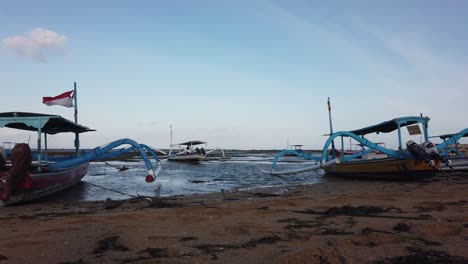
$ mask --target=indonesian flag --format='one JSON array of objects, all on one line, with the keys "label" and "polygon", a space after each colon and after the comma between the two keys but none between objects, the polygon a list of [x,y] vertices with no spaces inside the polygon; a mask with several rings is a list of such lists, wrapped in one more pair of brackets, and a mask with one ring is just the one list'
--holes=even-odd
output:
[{"label": "indonesian flag", "polygon": [[43,103],[49,106],[55,105],[59,105],[67,107],[73,107],[74,90],[66,92],[54,97],[43,97]]}]

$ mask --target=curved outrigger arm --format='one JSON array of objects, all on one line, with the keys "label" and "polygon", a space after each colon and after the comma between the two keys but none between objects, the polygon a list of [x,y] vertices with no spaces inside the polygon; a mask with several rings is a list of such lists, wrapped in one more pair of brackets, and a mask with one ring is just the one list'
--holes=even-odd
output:
[{"label": "curved outrigger arm", "polygon": [[[310,171],[317,170],[331,166],[337,163],[339,163],[339,159],[332,160],[327,162],[322,160],[320,156],[315,156],[306,154],[298,151],[285,149],[280,152],[276,155],[272,165],[271,171],[262,171],[262,172],[274,175],[283,175],[299,173]],[[276,171],[277,162],[280,158],[287,154],[292,154],[305,159],[310,160],[315,160],[317,164],[310,166],[306,167],[292,170]]]},{"label": "curved outrigger arm", "polygon": [[317,161],[317,162],[322,160],[321,157],[317,156],[310,155],[292,150],[285,149],[280,152],[275,156],[272,166],[272,170],[273,172],[276,168],[278,160],[283,156],[287,154],[293,154],[299,157],[301,157],[308,160],[312,160]]},{"label": "curved outrigger arm", "polygon": [[[453,144],[455,144],[463,137],[467,136],[468,134],[468,128],[466,128],[456,134],[453,135],[453,136],[446,140],[444,140],[444,142],[438,145],[437,146],[438,151],[446,149],[449,146]],[[446,154],[451,151],[453,151],[453,149],[448,149],[450,150],[446,150],[441,153],[442,155]],[[454,150],[456,151],[458,155],[463,156],[459,151],[460,150]]]},{"label": "curved outrigger arm", "polygon": [[[155,180],[155,178],[159,173],[161,169],[161,163],[155,152],[145,144],[139,144],[135,141],[127,138],[125,139],[121,139],[110,143],[103,147],[98,147],[87,153],[78,157],[71,159],[50,164],[48,169],[55,170],[70,167],[87,161],[103,159],[110,158],[124,154],[136,149],[144,160],[146,167],[148,171],[148,176],[146,176],[146,181],[151,182]],[[156,168],[154,169],[147,155],[146,154],[145,150],[149,152],[154,158],[156,162]],[[113,152],[107,152],[119,146],[124,144],[128,144],[132,146],[127,148],[111,151]]]},{"label": "curved outrigger arm", "polygon": [[274,175],[283,175],[299,173],[310,171],[313,171],[329,167],[338,163],[340,163],[340,159],[338,158],[327,162],[323,161],[318,162],[318,164],[302,168],[292,170],[280,171],[276,171],[272,168],[271,172],[265,171],[262,172],[267,173]]},{"label": "curved outrigger arm", "polygon": [[213,149],[209,151],[206,152],[206,156],[207,155],[217,150],[220,150],[224,159],[225,157],[226,159],[225,154],[223,150],[224,149],[218,148],[214,148],[216,149]]},{"label": "curved outrigger arm", "polygon": [[[148,146],[144,144],[140,144],[141,147],[147,151],[152,155],[156,162],[156,167],[157,168],[153,169],[153,173],[154,174],[150,174],[152,168],[151,163],[149,160],[145,160],[145,163],[147,167],[149,175],[144,179],[148,182],[153,182],[155,179],[159,174],[162,168],[161,162],[156,154],[153,149]],[[149,162],[150,168],[148,168],[148,166],[147,161]]]},{"label": "curved outrigger arm", "polygon": [[[348,137],[352,138],[358,142],[363,146],[365,146],[373,150],[377,150],[390,156],[396,158],[402,158],[402,153],[394,150],[388,149],[370,141],[351,132],[347,131],[339,131],[341,132],[336,132],[328,138],[324,145],[322,153],[322,159],[328,160],[327,154],[328,148],[336,137]],[[350,156],[345,156],[341,159],[344,161],[361,156],[370,152],[370,151],[366,153],[366,151],[362,151]]]}]

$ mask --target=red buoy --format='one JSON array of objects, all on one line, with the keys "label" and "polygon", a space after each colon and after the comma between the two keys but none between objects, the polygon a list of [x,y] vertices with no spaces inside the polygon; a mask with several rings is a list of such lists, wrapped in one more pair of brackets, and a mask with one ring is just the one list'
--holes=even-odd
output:
[{"label": "red buoy", "polygon": [[145,181],[148,183],[152,183],[151,182],[155,181],[155,177],[152,175],[148,175],[145,177]]}]

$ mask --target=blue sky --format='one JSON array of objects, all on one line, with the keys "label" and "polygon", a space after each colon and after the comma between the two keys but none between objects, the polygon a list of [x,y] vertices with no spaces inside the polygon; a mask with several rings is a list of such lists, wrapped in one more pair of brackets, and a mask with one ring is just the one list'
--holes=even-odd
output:
[{"label": "blue sky", "polygon": [[[59,106],[42,105],[42,96],[54,96],[72,89],[75,81],[78,85],[79,122],[100,131],[82,135],[82,147],[89,148],[105,144],[112,140],[128,137],[157,148],[166,148],[169,144],[169,125],[173,125],[175,142],[193,139],[207,140],[211,147],[250,149],[285,148],[287,140],[292,144],[304,144],[306,148],[321,148],[325,140],[322,134],[328,133],[327,97],[332,97],[334,131],[355,129],[397,117],[423,114],[431,117],[430,132],[436,134],[455,132],[467,127],[468,36],[466,32],[468,5],[466,1],[238,1],[23,1],[5,2],[0,9],[0,38],[2,45],[0,52],[0,85],[3,96],[0,112],[21,111],[52,113],[73,119],[73,110]],[[2,129],[0,133],[2,141],[26,141],[28,136],[13,130]],[[51,147],[73,147],[70,135],[54,137],[48,141]]]}]

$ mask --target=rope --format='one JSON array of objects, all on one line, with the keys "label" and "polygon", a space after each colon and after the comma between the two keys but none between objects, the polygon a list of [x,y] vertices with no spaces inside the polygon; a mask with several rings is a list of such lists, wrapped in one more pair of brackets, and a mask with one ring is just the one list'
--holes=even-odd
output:
[{"label": "rope", "polygon": [[[96,130],[96,132],[106,139],[106,141],[107,139],[109,143],[110,142],[112,141],[100,132]],[[105,143],[103,146],[106,145]]]},{"label": "rope", "polygon": [[119,166],[114,165],[110,164],[107,162],[104,163],[107,165],[115,168],[119,168]]},{"label": "rope", "polygon": [[90,184],[90,185],[104,189],[110,191],[115,192],[120,194],[129,196],[133,198],[139,198],[139,196],[137,195],[133,195],[123,192],[113,189],[105,187],[95,184],[88,182],[86,182],[86,184]]}]

